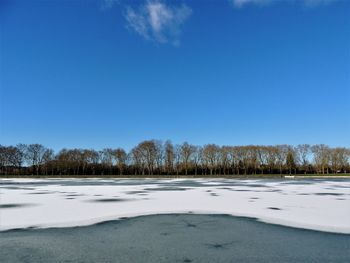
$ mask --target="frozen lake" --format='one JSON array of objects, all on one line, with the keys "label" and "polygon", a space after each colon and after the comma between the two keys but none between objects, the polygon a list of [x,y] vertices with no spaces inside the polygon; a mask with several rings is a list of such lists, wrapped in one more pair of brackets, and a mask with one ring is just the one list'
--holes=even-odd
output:
[{"label": "frozen lake", "polygon": [[223,214],[256,218],[264,222],[300,228],[337,233],[350,233],[350,180],[344,179],[322,180],[254,180],[208,179],[179,179],[175,180],[133,179],[1,179],[0,184],[0,231],[18,228],[35,228],[68,227],[88,225],[109,220],[145,215],[181,213],[208,214]]},{"label": "frozen lake", "polygon": [[31,262],[35,263],[58,262],[130,262],[134,263],[155,262],[173,263],[186,262],[215,263],[240,262],[259,262],[263,263],[276,262],[290,263],[299,262],[348,262],[350,254],[349,248],[350,242],[350,235],[338,234],[287,227],[259,222],[253,219],[220,215],[173,214],[169,215],[155,215],[135,217],[127,219],[111,221],[83,227],[18,230],[7,231],[0,234],[0,254],[1,262]]}]

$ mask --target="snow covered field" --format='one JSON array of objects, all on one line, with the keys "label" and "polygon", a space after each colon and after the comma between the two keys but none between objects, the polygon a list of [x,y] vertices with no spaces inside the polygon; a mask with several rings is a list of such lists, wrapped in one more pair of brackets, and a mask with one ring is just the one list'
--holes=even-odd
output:
[{"label": "snow covered field", "polygon": [[228,214],[238,216],[254,217],[265,222],[295,227],[325,231],[350,234],[350,180],[345,179],[323,180],[242,180],[220,179],[180,179],[174,180],[134,179],[23,179],[1,179],[0,184],[0,230],[33,227],[60,227],[86,225],[119,218],[153,214],[174,213]]}]

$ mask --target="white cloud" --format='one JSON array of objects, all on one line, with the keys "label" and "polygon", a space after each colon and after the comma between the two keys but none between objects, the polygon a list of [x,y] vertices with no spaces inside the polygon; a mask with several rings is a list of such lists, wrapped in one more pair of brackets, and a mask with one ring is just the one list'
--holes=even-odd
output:
[{"label": "white cloud", "polygon": [[314,7],[322,5],[326,5],[336,1],[339,1],[337,0],[231,0],[234,6],[238,8],[242,7],[246,5],[252,4],[259,5],[268,5],[270,4],[279,2],[280,4],[281,2],[296,3],[301,4],[307,7]]},{"label": "white cloud", "polygon": [[337,0],[304,0],[304,5],[308,7],[312,7],[322,5],[326,5],[332,3],[336,1],[339,1]]},{"label": "white cloud", "polygon": [[247,4],[265,5],[269,4],[275,0],[233,0],[233,4],[234,6],[239,8]]},{"label": "white cloud", "polygon": [[114,5],[115,4],[119,4],[120,0],[102,0],[101,8],[102,10],[106,10],[111,9]]},{"label": "white cloud", "polygon": [[177,6],[170,6],[159,0],[149,0],[145,3],[137,8],[127,7],[125,17],[126,18],[128,27],[143,37],[148,40],[155,41],[161,43],[171,43],[175,45],[179,45],[179,39],[181,31],[181,27],[191,14],[192,10],[188,6],[184,4]]}]

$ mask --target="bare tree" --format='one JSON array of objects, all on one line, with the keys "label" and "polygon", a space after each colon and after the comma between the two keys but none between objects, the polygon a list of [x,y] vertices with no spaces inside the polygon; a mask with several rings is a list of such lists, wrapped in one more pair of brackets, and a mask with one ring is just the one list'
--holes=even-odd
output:
[{"label": "bare tree", "polygon": [[135,175],[140,174],[145,175],[145,173],[146,161],[141,152],[138,146],[135,146],[131,151],[131,159],[133,160]]},{"label": "bare tree", "polygon": [[229,146],[222,146],[220,149],[220,153],[219,157],[222,169],[222,170],[223,175],[227,175],[225,174],[229,173],[229,168],[232,160],[230,159],[234,156],[231,155],[231,147]]},{"label": "bare tree", "polygon": [[252,145],[251,146],[247,146],[245,147],[247,151],[248,158],[247,163],[248,161],[248,166],[251,170],[253,174],[256,174],[259,164],[258,155],[257,147]]},{"label": "bare tree", "polygon": [[43,145],[39,144],[30,144],[26,147],[25,158],[30,164],[31,164],[37,175],[39,175],[39,167],[42,163],[44,154],[46,149]]},{"label": "bare tree", "polygon": [[296,160],[296,154],[294,148],[290,146],[288,146],[288,148],[286,156],[286,164],[289,170],[289,174],[292,174],[292,171],[293,169],[295,174],[296,172],[296,163],[295,158]]},{"label": "bare tree", "polygon": [[348,162],[347,150],[346,148],[338,147],[337,148],[331,149],[330,150],[330,155],[329,160],[330,158],[330,163],[332,170],[333,173],[338,173],[342,171],[340,170],[345,170],[344,168],[347,166]]},{"label": "bare tree", "polygon": [[101,158],[101,164],[105,167],[106,167],[109,172],[109,174],[112,174],[113,166],[114,162],[113,161],[114,157],[114,153],[113,149],[109,148],[105,148],[101,151],[100,156],[101,154],[100,160]]},{"label": "bare tree", "polygon": [[0,145],[0,165],[1,173],[6,175],[7,174],[6,171],[7,162],[6,155],[6,147],[2,145]]},{"label": "bare tree", "polygon": [[210,173],[210,175],[213,175],[213,170],[214,172],[217,167],[217,166],[219,159],[219,151],[220,147],[214,144],[208,144],[203,147],[203,153],[202,151],[203,156],[203,160],[205,164],[205,166],[209,169]]},{"label": "bare tree", "polygon": [[51,162],[54,160],[54,153],[53,149],[46,149],[43,154],[43,162],[46,176],[47,174],[48,176],[48,170],[50,167],[51,171],[51,174],[53,174],[53,166]]},{"label": "bare tree", "polygon": [[140,152],[142,157],[145,161],[149,175],[153,175],[154,171],[155,164],[156,160],[157,150],[156,143],[154,140],[150,140],[148,141],[144,141],[142,142],[137,146],[139,151]]},{"label": "bare tree", "polygon": [[170,140],[167,140],[165,143],[165,168],[168,174],[173,174],[174,166],[175,153],[174,152],[174,147]]},{"label": "bare tree", "polygon": [[114,149],[113,153],[119,172],[120,176],[121,175],[123,174],[123,170],[126,164],[127,156],[127,154],[124,149],[120,148],[119,148],[115,150]]},{"label": "bare tree", "polygon": [[195,170],[195,171],[194,175],[197,176],[198,174],[198,170],[199,166],[202,161],[202,151],[203,151],[202,147],[198,146],[194,146],[195,148],[195,150],[193,154],[193,162]]},{"label": "bare tree", "polygon": [[16,171],[21,167],[23,160],[24,154],[21,150],[20,148],[13,146],[1,146],[0,144],[0,171],[3,170],[6,175],[7,171],[7,168],[11,166],[12,170],[16,170]]},{"label": "bare tree", "polygon": [[163,146],[163,144],[160,140],[156,140],[154,141],[156,150],[155,157],[156,171],[157,169],[159,176],[162,172],[163,164],[164,162],[165,150]]},{"label": "bare tree", "polygon": [[329,157],[330,149],[329,147],[323,144],[318,144],[320,145],[315,145],[311,147],[314,157],[314,161],[317,169],[323,173],[324,175],[326,170],[328,175],[328,167],[330,159]]},{"label": "bare tree", "polygon": [[236,157],[236,164],[237,174],[240,174],[240,170],[242,170],[244,171],[244,175],[247,175],[248,171],[249,159],[249,152],[247,147],[245,146],[237,146],[232,150],[234,150],[234,154]]},{"label": "bare tree", "polygon": [[296,158],[297,163],[299,163],[301,167],[304,171],[304,174],[306,174],[308,169],[309,160],[309,156],[311,152],[311,150],[310,145],[306,144],[300,144],[295,148]]},{"label": "bare tree", "polygon": [[277,164],[279,168],[280,174],[282,174],[283,167],[286,163],[287,156],[288,152],[288,145],[277,145],[276,148],[276,152]]},{"label": "bare tree", "polygon": [[176,173],[177,177],[179,175],[179,171],[181,162],[181,146],[179,145],[175,145],[174,148],[174,166]]},{"label": "bare tree", "polygon": [[264,174],[264,168],[269,167],[269,152],[268,147],[264,146],[258,146],[257,151],[258,162],[259,162],[261,170],[261,173]]},{"label": "bare tree", "polygon": [[93,149],[62,149],[56,156],[52,149],[48,149],[40,144],[19,144],[15,146],[6,146],[0,145],[0,174],[5,175],[27,174],[46,175],[50,174],[67,175],[79,175],[112,174],[116,171],[120,175],[128,174],[143,175],[165,174],[170,175],[183,173],[187,175],[200,173],[203,175],[254,174],[258,172],[274,174],[295,173],[299,172],[308,173],[347,173],[350,169],[350,149],[342,147],[331,148],[325,144],[313,145],[302,144],[295,147],[288,145],[264,146],[259,145],[237,146],[224,146],[220,147],[214,144],[208,144],[203,147],[192,145],[186,142],[180,145],[174,145],[168,140],[164,144],[158,140],[148,140],[140,143],[128,153],[122,148],[115,149],[107,148],[97,151]]},{"label": "bare tree", "polygon": [[185,175],[188,175],[188,171],[189,165],[191,161],[191,159],[196,150],[195,146],[191,145],[186,142],[184,142],[180,147],[181,156],[181,160],[185,170]]}]

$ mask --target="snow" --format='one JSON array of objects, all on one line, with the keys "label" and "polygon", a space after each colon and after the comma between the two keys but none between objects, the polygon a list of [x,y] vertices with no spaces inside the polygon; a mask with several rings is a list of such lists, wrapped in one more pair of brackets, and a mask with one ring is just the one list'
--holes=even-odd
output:
[{"label": "snow", "polygon": [[197,179],[158,180],[150,179],[115,179],[1,179],[0,184],[0,230],[7,230],[16,228],[39,227],[43,228],[57,227],[82,226],[119,218],[153,214],[174,213],[231,214],[229,215],[253,217],[264,222],[294,227],[330,232],[350,234],[350,180],[261,180]]}]

